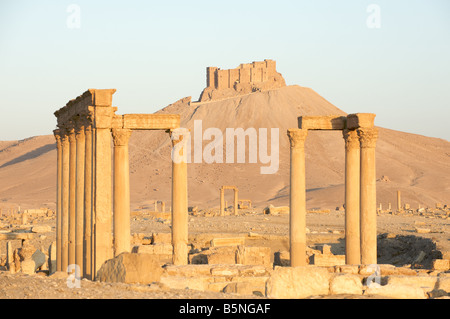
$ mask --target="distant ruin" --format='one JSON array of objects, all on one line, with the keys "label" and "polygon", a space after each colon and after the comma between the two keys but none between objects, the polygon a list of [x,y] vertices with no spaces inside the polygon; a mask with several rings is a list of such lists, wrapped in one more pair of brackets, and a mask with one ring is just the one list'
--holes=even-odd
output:
[{"label": "distant ruin", "polygon": [[276,71],[276,61],[266,59],[261,62],[254,62],[246,64],[242,64],[237,68],[233,69],[223,70],[217,67],[207,67],[206,74],[207,82],[207,86],[203,91],[198,101],[203,102],[222,99],[239,95],[278,88],[286,86],[285,81],[281,74]]}]

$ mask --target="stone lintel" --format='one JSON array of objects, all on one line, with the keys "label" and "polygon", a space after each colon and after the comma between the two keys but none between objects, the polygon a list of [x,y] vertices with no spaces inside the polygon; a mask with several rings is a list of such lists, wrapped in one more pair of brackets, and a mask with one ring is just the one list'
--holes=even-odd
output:
[{"label": "stone lintel", "polygon": [[[143,130],[168,130],[175,129],[180,127],[180,116],[177,114],[126,114],[122,116],[122,128],[128,129]],[[115,125],[119,124],[116,118],[114,121]]]},{"label": "stone lintel", "polygon": [[105,107],[112,108],[112,97],[116,90],[117,89],[89,89],[81,95],[74,99],[69,101],[65,106],[53,113],[57,118],[59,127],[63,127],[66,123],[76,117],[82,117],[84,116],[89,117],[93,112],[93,107]]},{"label": "stone lintel", "polygon": [[345,129],[346,125],[346,120],[347,120],[345,116],[333,115],[328,116],[304,116],[298,117],[298,129],[317,130],[341,130]]},{"label": "stone lintel", "polygon": [[372,113],[356,113],[354,114],[349,114],[347,117],[347,129],[351,130],[361,128],[370,128],[374,127],[374,120],[376,115]]}]

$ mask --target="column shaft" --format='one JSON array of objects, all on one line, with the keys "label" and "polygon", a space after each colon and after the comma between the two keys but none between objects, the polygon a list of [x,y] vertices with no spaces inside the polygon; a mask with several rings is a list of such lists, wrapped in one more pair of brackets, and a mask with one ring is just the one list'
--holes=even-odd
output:
[{"label": "column shaft", "polygon": [[93,166],[94,184],[92,191],[93,193],[93,202],[94,234],[94,246],[93,250],[94,258],[93,262],[94,266],[92,269],[94,278],[102,264],[107,260],[113,258],[112,235],[112,208],[111,197],[112,193],[111,162],[111,133],[109,128],[97,128],[93,130],[94,140]]},{"label": "column shaft", "polygon": [[187,247],[188,241],[188,215],[187,180],[187,136],[184,136],[186,130],[180,129],[176,129],[171,132],[171,136],[173,145],[172,166],[172,234],[173,256],[173,263],[176,265],[186,265],[188,262],[188,251]]},{"label": "column shaft", "polygon": [[238,189],[234,189],[234,215],[238,215]]},{"label": "column shaft", "polygon": [[84,184],[85,172],[85,140],[84,127],[77,127],[76,136],[76,219],[75,242],[75,264],[77,264],[79,268],[79,274],[82,275],[84,266],[83,262],[84,258],[83,248],[84,234],[84,190],[85,182]]},{"label": "column shaft", "polygon": [[375,146],[378,132],[376,128],[363,128],[357,130],[360,137],[361,147],[361,156],[360,203],[361,214],[360,218],[361,232],[361,264],[377,264],[377,248],[376,191],[376,176],[375,153]]},{"label": "column shaft", "polygon": [[84,180],[85,184],[84,191],[84,217],[85,221],[84,228],[84,235],[83,250],[84,258],[83,267],[84,271],[83,275],[85,278],[92,279],[91,262],[91,248],[92,244],[91,239],[91,232],[92,234],[91,225],[92,221],[91,217],[92,211],[91,207],[92,203],[92,131],[90,126],[85,126],[85,176]]},{"label": "column shaft", "polygon": [[68,135],[65,134],[61,136],[62,154],[62,188],[61,223],[61,271],[66,272],[69,264],[68,262],[69,250],[69,196],[70,156],[70,146],[69,142]]},{"label": "column shaft", "polygon": [[344,130],[345,146],[345,236],[346,258],[346,264],[361,264],[360,243],[360,147],[359,138],[356,131]]},{"label": "column shaft", "polygon": [[288,134],[290,141],[290,226],[290,255],[291,267],[306,265],[306,207],[305,162],[305,156],[304,145],[307,134],[307,130],[295,129],[288,130]]},{"label": "column shaft", "polygon": [[225,214],[225,206],[224,191],[226,191],[222,188],[220,188],[220,216],[224,216]]},{"label": "column shaft", "polygon": [[61,217],[62,207],[62,150],[60,130],[55,130],[54,133],[56,141],[57,151],[57,177],[56,190],[57,196],[56,203],[56,263],[57,271],[61,271],[61,259],[62,239],[61,235],[62,227],[62,221]]},{"label": "column shaft", "polygon": [[70,151],[69,170],[69,265],[75,264],[75,253],[76,249],[75,247],[76,225],[76,145],[75,130],[71,128],[69,136]]},{"label": "column shaft", "polygon": [[114,197],[113,201],[114,207],[114,251],[115,257],[121,253],[131,251],[130,214],[130,204],[129,161],[128,143],[131,134],[131,130],[121,129],[113,129],[112,131],[114,143]]}]

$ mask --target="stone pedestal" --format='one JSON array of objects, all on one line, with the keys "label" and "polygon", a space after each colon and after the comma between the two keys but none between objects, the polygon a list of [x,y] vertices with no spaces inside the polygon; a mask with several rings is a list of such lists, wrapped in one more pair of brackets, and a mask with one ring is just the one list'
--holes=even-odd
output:
[{"label": "stone pedestal", "polygon": [[375,146],[378,135],[378,128],[362,128],[357,130],[360,138],[361,152],[361,156],[360,203],[361,214],[360,218],[361,232],[361,264],[377,264],[377,241],[376,186]]},{"label": "stone pedestal", "polygon": [[290,253],[291,267],[306,265],[306,202],[305,169],[305,153],[304,146],[308,131],[300,129],[289,129],[287,133],[290,141]]},{"label": "stone pedestal", "polygon": [[343,133],[345,141],[345,236],[346,258],[346,264],[361,264],[360,245],[360,144],[358,135],[355,130],[344,130]]},{"label": "stone pedestal", "polygon": [[114,255],[117,256],[124,252],[131,252],[130,215],[129,162],[128,144],[131,134],[131,130],[121,129],[113,129],[112,131],[114,144],[114,199],[113,203],[114,207]]}]

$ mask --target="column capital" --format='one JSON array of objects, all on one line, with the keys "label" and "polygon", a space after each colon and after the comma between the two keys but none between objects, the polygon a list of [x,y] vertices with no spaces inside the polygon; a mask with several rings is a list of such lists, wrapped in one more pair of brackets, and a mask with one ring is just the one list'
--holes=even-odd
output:
[{"label": "column capital", "polygon": [[56,128],[53,132],[55,138],[57,143],[57,145],[58,147],[61,141],[61,130],[57,129]]},{"label": "column capital", "polygon": [[343,137],[345,141],[345,148],[348,149],[359,149],[360,147],[360,139],[357,131],[356,130],[352,130],[344,129],[343,132]]},{"label": "column capital", "polygon": [[75,128],[74,123],[70,123],[65,126],[65,133],[68,137],[69,142],[71,142],[71,143],[76,141],[75,132]]},{"label": "column capital", "polygon": [[187,138],[189,134],[189,129],[183,128],[176,128],[178,129],[172,129],[167,131],[169,132],[172,142],[173,146],[181,142],[186,143],[188,139]]},{"label": "column capital", "polygon": [[304,148],[304,144],[308,133],[308,129],[289,129],[288,128],[287,133],[290,143],[290,147],[293,148]]},{"label": "column capital", "polygon": [[127,129],[112,129],[112,134],[113,138],[114,146],[124,146],[128,145],[129,139],[131,135],[132,131],[133,130]]},{"label": "column capital", "polygon": [[378,137],[378,128],[361,128],[357,130],[360,141],[361,148],[375,148],[377,139]]}]

